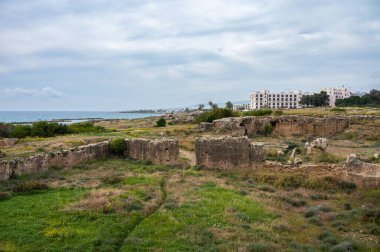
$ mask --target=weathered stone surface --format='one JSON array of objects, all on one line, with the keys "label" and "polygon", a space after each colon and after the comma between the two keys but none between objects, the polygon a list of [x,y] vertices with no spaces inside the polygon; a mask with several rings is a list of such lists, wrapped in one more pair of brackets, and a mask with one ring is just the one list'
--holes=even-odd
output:
[{"label": "weathered stone surface", "polygon": [[300,158],[295,158],[294,160],[294,164],[297,165],[303,164],[302,163],[302,159]]},{"label": "weathered stone surface", "polygon": [[133,159],[142,160],[147,160],[153,163],[158,164],[162,164],[175,165],[179,163],[179,144],[178,140],[164,139],[157,140],[141,139],[126,139],[126,145],[125,156]]},{"label": "weathered stone surface", "polygon": [[91,144],[72,149],[68,151],[61,151],[53,153],[45,154],[38,154],[25,158],[17,158],[9,161],[3,160],[0,164],[0,180],[4,180],[8,179],[13,174],[18,175],[35,173],[48,170],[51,167],[56,167],[69,168],[82,162],[87,161],[93,160],[99,158],[106,157],[109,152],[109,147],[108,149],[109,141],[97,143],[95,144]]},{"label": "weathered stone surface", "polygon": [[357,157],[356,154],[352,154],[348,155],[346,160],[346,164],[351,167],[355,166],[360,165],[360,162]]},{"label": "weathered stone surface", "polygon": [[222,169],[245,168],[254,168],[256,164],[265,161],[265,156],[266,152],[262,144],[255,143],[251,143],[247,137],[223,137],[221,138],[197,138],[195,142],[196,164],[199,166],[211,169]]},{"label": "weathered stone surface", "polygon": [[[342,132],[350,126],[350,117],[344,117],[332,116],[320,118],[316,117],[298,116],[285,115],[276,117],[272,116],[268,117],[256,117],[254,116],[242,117],[224,118],[219,120],[215,120],[212,125],[212,129],[216,130],[229,132],[233,136],[248,136],[256,134],[262,129],[265,124],[270,124],[273,128],[273,134],[284,136],[292,136],[296,135],[301,136],[331,136]],[[208,124],[207,128],[209,131],[210,127]]]},{"label": "weathered stone surface", "polygon": [[316,148],[321,150],[324,151],[328,148],[328,139],[326,138],[318,138],[316,139],[310,143],[310,147],[312,148]]},{"label": "weathered stone surface", "polygon": [[[35,173],[47,170],[52,167],[70,168],[80,163],[106,157],[109,155],[109,141],[105,141],[99,143],[91,144],[67,150],[46,154],[38,154],[25,158],[18,158],[8,161],[4,160],[0,162],[0,180],[8,180],[13,174],[18,175]],[[158,140],[136,139],[126,139],[126,145],[125,155],[130,158],[150,161],[156,164],[168,164],[172,165],[179,163],[179,147],[178,140],[170,140],[164,139]]]}]

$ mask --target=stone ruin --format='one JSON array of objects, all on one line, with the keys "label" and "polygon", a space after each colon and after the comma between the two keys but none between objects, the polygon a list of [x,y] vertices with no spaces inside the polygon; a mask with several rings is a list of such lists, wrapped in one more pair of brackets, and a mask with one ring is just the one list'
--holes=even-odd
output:
[{"label": "stone ruin", "polygon": [[153,140],[138,138],[140,139],[125,139],[126,145],[124,154],[126,158],[127,157],[138,160],[146,160],[156,164],[160,164],[175,165],[179,163],[179,144],[178,140],[172,140],[168,139],[164,140]]},{"label": "stone ruin", "polygon": [[350,154],[347,158],[345,168],[345,175],[346,179],[354,182],[358,186],[362,188],[380,188],[380,164],[368,163],[362,162],[364,161],[359,160],[355,154]]},{"label": "stone ruin", "polygon": [[195,142],[196,162],[197,166],[212,169],[216,169],[225,170],[237,168],[254,168],[257,163],[264,162],[266,157],[266,152],[262,144],[255,143],[251,143],[247,137],[223,137],[219,138],[197,138]]},{"label": "stone ruin", "polygon": [[270,124],[273,129],[273,134],[283,136],[321,136],[325,137],[341,133],[349,127],[350,123],[350,117],[330,116],[320,118],[316,117],[286,115],[284,116],[280,116],[258,117],[254,116],[225,118],[218,120],[216,120],[212,123],[201,123],[198,127],[204,131],[216,130],[223,132],[230,133],[231,136],[251,136],[260,132],[263,128],[265,124]]},{"label": "stone ruin", "polygon": [[[109,141],[105,141],[99,143],[91,144],[68,150],[55,152],[44,154],[38,154],[25,158],[17,158],[10,160],[4,160],[0,161],[0,180],[7,180],[13,175],[31,174],[45,171],[52,167],[69,168],[84,162],[108,157],[110,154]],[[161,164],[174,165],[179,163],[179,147],[178,140],[161,139],[159,140],[137,139],[125,139],[125,157],[126,157],[138,160],[147,160],[155,164]]]}]

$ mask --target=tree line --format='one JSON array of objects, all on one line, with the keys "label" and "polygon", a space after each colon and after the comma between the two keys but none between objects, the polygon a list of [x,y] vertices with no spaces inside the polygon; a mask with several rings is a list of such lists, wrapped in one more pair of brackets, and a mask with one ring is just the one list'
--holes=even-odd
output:
[{"label": "tree line", "polygon": [[335,103],[336,106],[341,107],[361,106],[376,107],[380,107],[380,90],[376,90],[374,89],[362,96],[352,96],[348,98],[342,99],[337,99]]}]

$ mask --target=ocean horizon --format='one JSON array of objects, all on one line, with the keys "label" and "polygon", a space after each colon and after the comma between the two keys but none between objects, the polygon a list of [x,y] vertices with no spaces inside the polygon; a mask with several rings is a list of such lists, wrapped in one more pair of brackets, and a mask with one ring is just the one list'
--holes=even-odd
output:
[{"label": "ocean horizon", "polygon": [[40,121],[46,121],[69,122],[78,122],[90,120],[96,120],[123,119],[131,119],[144,118],[153,116],[157,116],[160,114],[144,113],[126,113],[111,111],[0,111],[0,122],[9,123],[28,123]]}]

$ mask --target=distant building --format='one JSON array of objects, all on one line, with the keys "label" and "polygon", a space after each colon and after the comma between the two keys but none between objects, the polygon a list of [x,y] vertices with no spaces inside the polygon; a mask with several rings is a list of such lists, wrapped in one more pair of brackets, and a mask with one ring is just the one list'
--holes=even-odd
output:
[{"label": "distant building", "polygon": [[300,101],[302,96],[310,93],[302,93],[301,91],[287,92],[273,93],[267,90],[262,91],[258,91],[251,94],[250,99],[250,109],[253,110],[263,108],[269,108],[273,109],[282,108],[286,108],[290,109],[301,108]]},{"label": "distant building", "polygon": [[250,110],[250,104],[234,104],[233,106],[233,110],[238,111]]},{"label": "distant building", "polygon": [[334,107],[335,107],[335,103],[337,99],[341,99],[348,98],[351,96],[351,92],[349,88],[343,86],[341,87],[334,88],[334,87],[329,88],[325,88],[321,90],[324,91],[325,91],[329,97],[329,106]]}]

